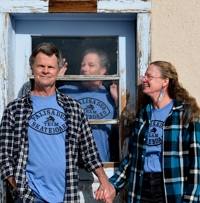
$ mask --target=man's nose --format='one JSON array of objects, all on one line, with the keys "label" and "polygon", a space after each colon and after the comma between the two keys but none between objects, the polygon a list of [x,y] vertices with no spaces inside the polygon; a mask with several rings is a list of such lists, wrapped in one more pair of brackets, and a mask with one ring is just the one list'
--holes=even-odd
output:
[{"label": "man's nose", "polygon": [[81,72],[84,72],[88,70],[88,65],[85,65],[81,67]]},{"label": "man's nose", "polygon": [[44,74],[45,73],[48,73],[49,71],[48,65],[47,67],[46,65],[43,69]]}]

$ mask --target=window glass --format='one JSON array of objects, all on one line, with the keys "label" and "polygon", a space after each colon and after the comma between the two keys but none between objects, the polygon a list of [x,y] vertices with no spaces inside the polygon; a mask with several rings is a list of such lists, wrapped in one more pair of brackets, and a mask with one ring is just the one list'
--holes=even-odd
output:
[{"label": "window glass", "polygon": [[[119,156],[119,128],[117,131],[117,127],[108,121],[116,120],[118,117],[118,113],[115,102],[110,93],[109,86],[110,81],[104,81],[108,84],[105,84],[101,81],[91,80],[92,81],[87,81],[76,81],[75,82],[69,81],[58,81],[58,90],[63,93],[72,97],[78,101],[81,105],[84,111],[86,116],[90,123],[93,134],[95,140],[101,157],[104,162],[117,161]],[[99,88],[93,89],[88,88],[88,84],[96,82],[104,84]],[[85,82],[87,85],[86,87]]]},{"label": "window glass", "polygon": [[32,37],[32,49],[34,49],[39,43],[44,42],[50,42],[52,43],[61,50],[63,56],[66,60],[68,64],[67,69],[68,67],[66,74],[69,75],[79,75],[80,73],[80,67],[82,62],[82,58],[85,51],[89,49],[96,49],[105,52],[108,57],[109,61],[109,66],[106,74],[109,75],[117,74],[117,53],[118,42],[117,37]]},{"label": "window glass", "polygon": [[[97,119],[95,120],[104,119],[116,119],[119,117],[116,104],[120,103],[119,102],[114,100],[110,92],[110,87],[113,83],[113,82],[117,83],[114,81],[107,80],[109,81],[93,80],[87,81],[83,80],[85,81],[57,81],[57,87],[59,91],[76,99],[81,105],[84,110],[88,120],[92,120]],[[100,83],[103,85],[99,88],[93,89],[87,87],[91,84],[89,83]],[[85,84],[86,82],[87,86]]]}]

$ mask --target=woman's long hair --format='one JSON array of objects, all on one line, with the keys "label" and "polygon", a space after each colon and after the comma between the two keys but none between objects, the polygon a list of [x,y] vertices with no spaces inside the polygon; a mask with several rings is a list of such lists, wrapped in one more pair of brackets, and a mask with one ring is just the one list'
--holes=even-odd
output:
[{"label": "woman's long hair", "polygon": [[[161,75],[164,78],[169,78],[169,83],[167,91],[170,98],[175,99],[183,104],[184,108],[184,111],[182,119],[183,119],[183,124],[188,124],[186,123],[192,122],[196,120],[200,120],[200,110],[199,106],[198,106],[195,98],[189,95],[189,92],[179,83],[178,79],[178,75],[175,68],[171,63],[163,61],[155,61],[150,64],[150,65],[154,65],[158,67],[159,67]],[[143,93],[144,94],[139,94],[138,99],[138,103],[137,107],[139,107],[142,103],[142,106],[146,105],[149,101],[150,97],[146,95]]]}]

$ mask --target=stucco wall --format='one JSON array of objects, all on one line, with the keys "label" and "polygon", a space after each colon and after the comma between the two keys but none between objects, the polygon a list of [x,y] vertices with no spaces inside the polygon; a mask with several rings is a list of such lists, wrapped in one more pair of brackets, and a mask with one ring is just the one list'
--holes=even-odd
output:
[{"label": "stucco wall", "polygon": [[196,98],[199,105],[200,105],[200,42],[200,0],[184,0],[180,1],[176,0],[152,0],[152,38],[151,57],[152,61],[159,60],[163,60],[171,62],[175,66],[177,70],[179,75],[179,79],[182,84],[190,93],[190,94]]}]

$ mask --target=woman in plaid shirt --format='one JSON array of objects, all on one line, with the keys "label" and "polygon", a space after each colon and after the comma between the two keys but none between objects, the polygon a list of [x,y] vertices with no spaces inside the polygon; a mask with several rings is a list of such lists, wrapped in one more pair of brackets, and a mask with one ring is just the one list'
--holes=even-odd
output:
[{"label": "woman in plaid shirt", "polygon": [[130,138],[129,153],[122,162],[118,170],[110,179],[110,181],[114,187],[112,192],[100,192],[96,191],[97,199],[104,199],[105,202],[112,202],[117,192],[128,182],[129,182],[127,203],[196,203],[200,202],[200,124],[199,120],[200,116],[200,110],[195,99],[186,91],[178,81],[178,75],[175,68],[171,63],[163,61],[156,61],[151,63],[146,71],[145,76],[142,77],[143,95],[138,102],[138,110],[134,120],[133,128],[133,132]]}]

